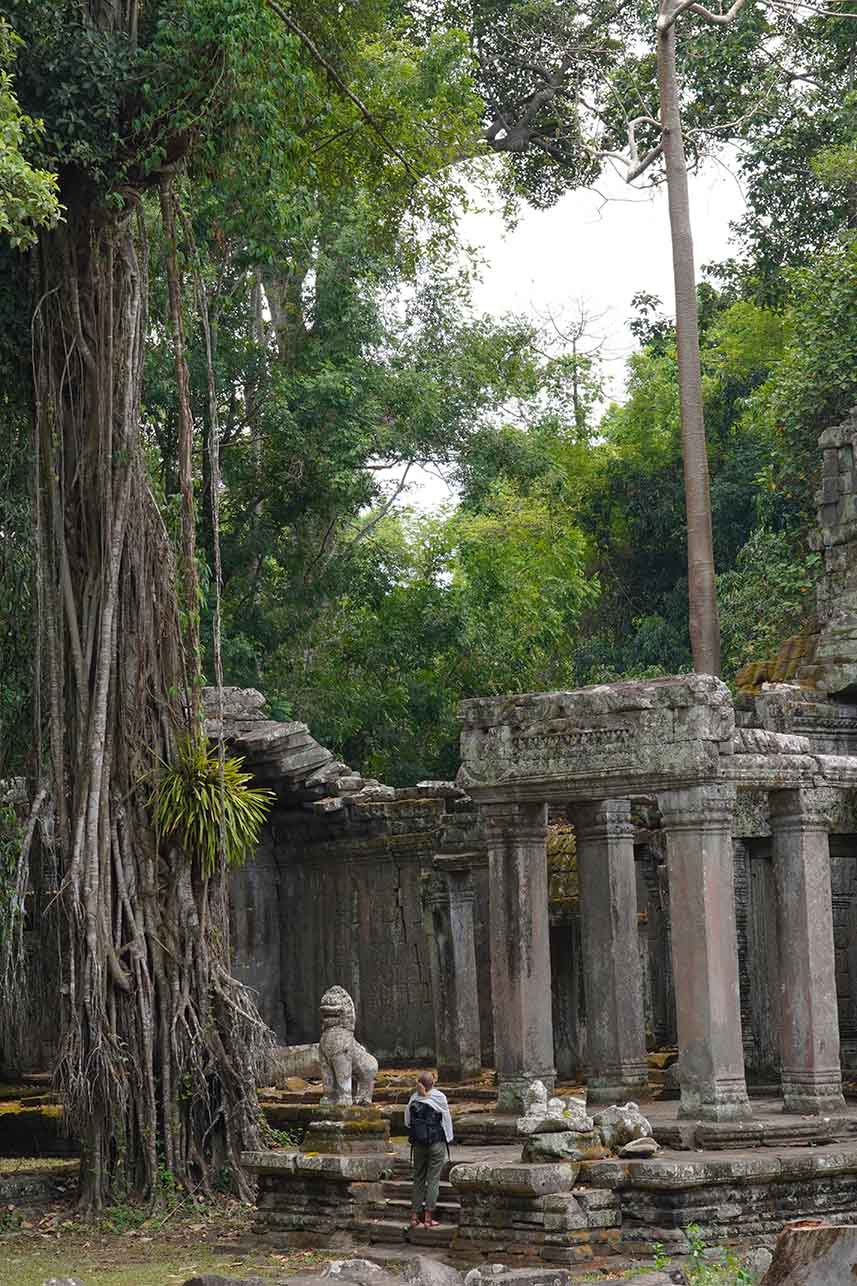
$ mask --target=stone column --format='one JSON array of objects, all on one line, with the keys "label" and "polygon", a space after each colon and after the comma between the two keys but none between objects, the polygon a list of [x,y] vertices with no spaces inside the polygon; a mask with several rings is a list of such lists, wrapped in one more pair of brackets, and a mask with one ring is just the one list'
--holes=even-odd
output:
[{"label": "stone column", "polygon": [[828,826],[814,791],[797,789],[770,793],[770,807],[780,950],[782,1065],[784,1110],[802,1114],[823,1114],[843,1108],[828,838]]},{"label": "stone column", "polygon": [[672,944],[681,1091],[680,1116],[717,1121],[749,1117],[750,1110],[745,1081],[741,1025],[734,892],[732,833],[735,787],[713,784],[659,793],[658,797],[666,836],[670,895]]},{"label": "stone column", "polygon": [[576,807],[572,814],[575,825],[583,950],[583,971],[587,1018],[587,1089],[590,1102],[616,1102],[639,1098],[647,1083],[644,1013],[638,927],[633,825],[629,800],[609,800]]},{"label": "stone column", "polygon": [[555,1084],[552,1025],[546,844],[547,810],[546,804],[484,804],[489,860],[489,915],[492,1004],[499,1111],[520,1112],[526,1086],[534,1079],[542,1080],[550,1092]]},{"label": "stone column", "polygon": [[431,873],[424,887],[424,908],[429,945],[437,1063],[440,1078],[445,1081],[460,1081],[478,1076],[481,1071],[481,1041],[474,922],[475,893],[469,864],[463,856],[440,855],[434,859],[435,870]]}]

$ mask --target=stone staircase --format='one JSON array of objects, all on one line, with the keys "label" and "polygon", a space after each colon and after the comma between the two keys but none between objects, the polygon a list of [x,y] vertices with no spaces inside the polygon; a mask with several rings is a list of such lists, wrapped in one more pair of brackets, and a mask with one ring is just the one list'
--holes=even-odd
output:
[{"label": "stone staircase", "polygon": [[445,1166],[439,1191],[439,1202],[434,1215],[440,1226],[436,1228],[412,1228],[410,1224],[412,1184],[409,1165],[403,1160],[397,1160],[393,1177],[382,1184],[382,1198],[368,1204],[366,1218],[355,1221],[353,1231],[355,1238],[370,1243],[398,1244],[407,1242],[415,1245],[442,1248],[450,1246],[459,1222],[460,1206],[455,1189],[448,1181],[449,1165]]}]

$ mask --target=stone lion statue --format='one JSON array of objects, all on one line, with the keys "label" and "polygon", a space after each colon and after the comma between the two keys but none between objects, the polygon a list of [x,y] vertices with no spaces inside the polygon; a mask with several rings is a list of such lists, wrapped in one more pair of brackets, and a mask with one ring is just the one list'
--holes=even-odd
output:
[{"label": "stone lion statue", "polygon": [[328,989],[322,997],[320,1007],[321,1035],[318,1047],[323,1087],[322,1103],[335,1106],[368,1105],[372,1103],[375,1077],[378,1070],[378,1062],[354,1037],[356,1018],[354,1002],[346,990],[338,985]]}]

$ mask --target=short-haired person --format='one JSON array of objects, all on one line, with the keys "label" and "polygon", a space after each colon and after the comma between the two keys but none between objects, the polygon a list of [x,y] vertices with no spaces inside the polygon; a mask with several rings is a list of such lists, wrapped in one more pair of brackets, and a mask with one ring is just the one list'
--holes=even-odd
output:
[{"label": "short-haired person", "polygon": [[412,1150],[413,1174],[413,1186],[411,1226],[437,1227],[433,1215],[437,1204],[441,1174],[453,1137],[453,1127],[446,1096],[435,1087],[435,1074],[426,1071],[419,1074],[417,1085],[406,1106],[404,1120]]}]

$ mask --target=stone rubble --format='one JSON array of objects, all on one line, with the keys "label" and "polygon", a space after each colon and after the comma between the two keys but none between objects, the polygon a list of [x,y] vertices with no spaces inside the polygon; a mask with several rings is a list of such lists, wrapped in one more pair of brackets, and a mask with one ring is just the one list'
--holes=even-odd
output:
[{"label": "stone rubble", "polygon": [[625,1145],[637,1139],[652,1137],[652,1128],[650,1123],[641,1113],[636,1103],[630,1102],[623,1105],[613,1105],[595,1114],[594,1121],[606,1148],[613,1152],[617,1152]]},{"label": "stone rubble", "polygon": [[640,1137],[629,1141],[619,1149],[618,1155],[623,1158],[632,1158],[651,1157],[657,1154],[661,1149],[660,1145],[653,1137]]}]

